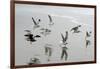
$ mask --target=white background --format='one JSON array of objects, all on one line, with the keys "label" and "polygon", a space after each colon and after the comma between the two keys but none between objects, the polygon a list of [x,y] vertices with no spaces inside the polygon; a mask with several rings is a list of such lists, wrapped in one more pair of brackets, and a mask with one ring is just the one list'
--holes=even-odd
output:
[{"label": "white background", "polygon": [[[10,0],[0,0],[0,69],[11,69],[9,68],[10,64]],[[99,69],[100,67],[100,53],[99,55],[100,49],[100,45],[99,47],[100,43],[99,41],[100,41],[99,37],[100,39],[100,36],[98,36],[97,39],[97,47],[98,45],[97,50],[97,64],[91,64],[77,65],[60,66],[46,67],[32,68],[33,69],[75,69],[73,68],[78,69]],[[100,20],[99,17],[100,19],[100,13],[99,14],[98,12],[100,12],[100,3],[99,4],[100,0],[38,0],[38,1],[53,2],[64,3],[79,4],[84,4],[97,5],[97,22],[98,23],[97,26],[97,33],[98,31],[97,35],[100,35],[99,28],[100,30],[100,22],[99,24]]]}]

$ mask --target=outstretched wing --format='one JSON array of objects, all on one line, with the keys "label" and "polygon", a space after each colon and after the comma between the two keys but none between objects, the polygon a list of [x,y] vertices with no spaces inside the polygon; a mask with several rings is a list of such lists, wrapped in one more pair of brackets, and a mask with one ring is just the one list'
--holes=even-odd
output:
[{"label": "outstretched wing", "polygon": [[27,37],[30,35],[26,34],[27,35],[23,35]]},{"label": "outstretched wing", "polygon": [[32,18],[34,25],[38,25],[37,24],[33,17]]},{"label": "outstretched wing", "polygon": [[64,38],[63,34],[61,34],[63,41],[64,43]]},{"label": "outstretched wing", "polygon": [[27,32],[32,32],[29,30],[24,30]]},{"label": "outstretched wing", "polygon": [[68,31],[66,31],[65,40],[65,42],[68,38]]},{"label": "outstretched wing", "polygon": [[50,22],[52,22],[52,19],[50,15],[48,15]]},{"label": "outstretched wing", "polygon": [[36,35],[35,37],[42,37],[40,35]]},{"label": "outstretched wing", "polygon": [[74,30],[74,29],[73,27],[70,31]]}]

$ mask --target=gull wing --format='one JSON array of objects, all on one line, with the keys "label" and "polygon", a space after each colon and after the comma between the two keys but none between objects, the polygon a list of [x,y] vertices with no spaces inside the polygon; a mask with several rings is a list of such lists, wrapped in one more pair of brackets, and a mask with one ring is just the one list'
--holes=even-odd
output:
[{"label": "gull wing", "polygon": [[33,17],[32,18],[34,25],[38,25],[37,24]]},{"label": "gull wing", "polygon": [[66,31],[65,40],[65,42],[68,38],[68,31]]}]

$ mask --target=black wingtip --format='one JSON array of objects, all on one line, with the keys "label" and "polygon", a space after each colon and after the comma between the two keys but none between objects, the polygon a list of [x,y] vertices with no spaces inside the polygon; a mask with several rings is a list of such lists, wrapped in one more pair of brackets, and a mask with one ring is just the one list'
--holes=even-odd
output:
[{"label": "black wingtip", "polygon": [[23,36],[30,36],[26,34],[26,35]]},{"label": "black wingtip", "polygon": [[32,18],[33,20],[33,17]]},{"label": "black wingtip", "polygon": [[40,35],[36,35],[35,37],[42,37]]}]

